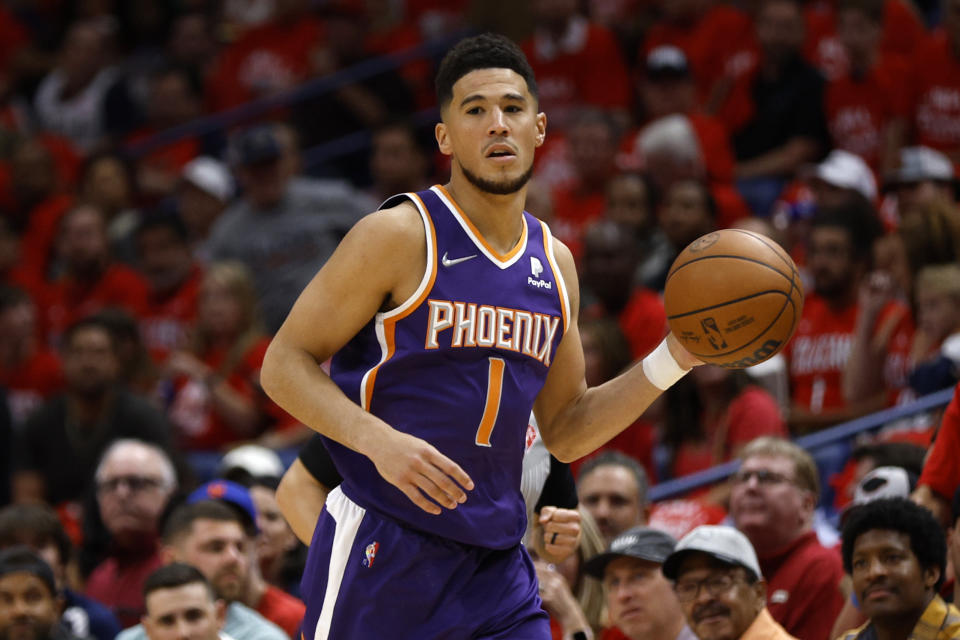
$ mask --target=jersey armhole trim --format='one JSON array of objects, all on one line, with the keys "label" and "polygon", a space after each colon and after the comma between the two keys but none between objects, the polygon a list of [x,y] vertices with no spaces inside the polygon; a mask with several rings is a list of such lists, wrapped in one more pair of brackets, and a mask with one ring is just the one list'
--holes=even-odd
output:
[{"label": "jersey armhole trim", "polygon": [[554,244],[553,237],[548,226],[543,221],[539,221],[543,237],[544,249],[554,274],[554,276],[558,285],[557,292],[560,299],[564,323],[564,331],[566,332],[569,328],[571,309],[570,311],[569,297],[565,281],[554,254]]}]

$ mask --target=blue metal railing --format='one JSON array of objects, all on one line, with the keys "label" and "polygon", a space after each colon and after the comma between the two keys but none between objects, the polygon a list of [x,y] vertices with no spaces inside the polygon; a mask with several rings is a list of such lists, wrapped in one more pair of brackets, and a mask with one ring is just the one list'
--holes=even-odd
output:
[{"label": "blue metal railing", "polygon": [[[955,389],[951,387],[920,398],[912,403],[880,411],[794,440],[798,444],[816,456],[816,451],[826,447],[847,442],[857,435],[880,427],[888,423],[945,405],[949,402],[953,395]],[[740,462],[735,460],[721,464],[706,470],[660,483],[650,488],[648,496],[651,501],[658,501],[677,497],[696,489],[722,481],[736,471]]]},{"label": "blue metal railing", "polygon": [[[336,90],[340,88],[400,67],[412,61],[439,56],[467,33],[460,32],[449,36],[365,61],[330,75],[318,77],[286,91],[262,98],[167,129],[141,141],[126,146],[125,152],[133,158],[139,158],[157,149],[188,137],[200,137],[250,121],[269,113]],[[331,158],[364,148],[364,142],[369,143],[368,133],[348,135],[306,151],[304,155],[304,165],[309,166]],[[415,119],[418,123],[436,116],[436,109],[427,109],[416,114]]]}]

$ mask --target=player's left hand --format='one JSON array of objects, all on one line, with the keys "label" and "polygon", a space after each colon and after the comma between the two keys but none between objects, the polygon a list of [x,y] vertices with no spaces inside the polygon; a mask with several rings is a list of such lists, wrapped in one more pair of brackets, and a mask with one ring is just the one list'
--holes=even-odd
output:
[{"label": "player's left hand", "polygon": [[560,563],[575,552],[579,544],[581,536],[581,515],[576,509],[563,509],[552,506],[545,506],[540,510],[539,521],[543,529],[543,550],[545,559],[556,564]]}]

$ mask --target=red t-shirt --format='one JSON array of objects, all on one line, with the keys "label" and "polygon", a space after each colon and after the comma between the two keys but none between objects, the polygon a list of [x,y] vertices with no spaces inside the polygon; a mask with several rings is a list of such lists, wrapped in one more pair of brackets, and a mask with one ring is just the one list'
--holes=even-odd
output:
[{"label": "red t-shirt", "polygon": [[923,468],[918,484],[928,486],[943,499],[951,502],[960,482],[960,467],[957,463],[957,453],[960,449],[960,383],[955,388],[954,395],[944,412],[940,426]]},{"label": "red t-shirt", "polygon": [[568,122],[573,110],[583,105],[588,105],[603,108],[628,109],[631,101],[631,87],[626,67],[614,35],[606,28],[579,17],[572,20],[566,33],[558,44],[538,32],[523,43],[523,49],[536,76],[541,109],[562,126]]},{"label": "red t-shirt", "polygon": [[[667,333],[666,315],[661,297],[658,293],[644,287],[635,287],[630,298],[617,318],[619,325],[630,345],[633,358],[638,359],[643,357],[655,348]],[[597,303],[584,310],[583,315],[584,319],[600,319],[606,316],[603,306]]]},{"label": "red t-shirt", "polygon": [[146,310],[141,317],[140,330],[144,344],[155,362],[163,362],[172,350],[182,347],[185,343],[189,329],[195,322],[197,310],[197,299],[203,274],[199,266],[194,266],[191,275],[174,293],[165,299],[161,299],[151,296]]},{"label": "red t-shirt", "polygon": [[[820,3],[809,7],[805,10],[806,36],[804,55],[812,64],[820,69],[829,80],[847,73],[848,61],[846,52],[836,33],[836,13],[833,6]],[[902,56],[909,56],[914,52],[917,46],[928,34],[915,9],[902,0],[885,0],[884,5],[883,31],[880,44],[881,53]]]},{"label": "red t-shirt", "polygon": [[809,531],[801,536],[784,551],[775,556],[759,558],[761,570],[767,582],[767,606],[772,617],[783,626],[790,635],[807,640],[830,640],[829,634],[832,626],[844,603],[839,584],[844,574],[840,554],[834,549],[827,549],[819,543],[815,532]]},{"label": "red t-shirt", "polygon": [[918,45],[911,69],[915,142],[947,153],[960,150],[960,59],[951,52],[947,38],[941,33],[926,39]]},{"label": "red t-shirt", "polygon": [[754,27],[748,14],[728,5],[716,3],[697,21],[691,25],[677,25],[664,22],[654,23],[647,32],[641,52],[641,62],[655,48],[665,45],[673,45],[683,50],[688,59],[701,101],[705,101],[712,91],[714,83],[721,75],[739,43],[753,37]]},{"label": "red t-shirt", "polygon": [[34,277],[42,281],[47,279],[47,270],[54,251],[54,245],[59,232],[60,223],[63,217],[74,204],[74,197],[66,194],[54,194],[37,205],[30,211],[28,224],[21,242],[21,256],[20,261],[23,269]]},{"label": "red t-shirt", "polygon": [[309,78],[311,74],[311,56],[315,48],[323,40],[324,26],[320,20],[304,17],[291,24],[268,23],[248,30],[232,45],[221,53],[208,80],[207,89],[207,100],[212,111],[219,111],[292,88]]},{"label": "red t-shirt", "polygon": [[855,78],[848,72],[838,76],[827,84],[825,95],[825,110],[831,136],[836,147],[861,156],[875,171],[879,169],[884,142],[884,132],[888,124],[895,118],[908,118],[910,106],[905,90],[910,72],[908,63],[904,58],[885,54],[863,78]]},{"label": "red t-shirt", "polygon": [[305,614],[305,605],[301,600],[285,592],[270,584],[256,607],[257,612],[263,617],[277,625],[292,638],[296,638]]},{"label": "red t-shirt", "polygon": [[147,308],[148,285],[139,273],[122,264],[111,264],[106,269],[100,279],[91,284],[79,283],[70,278],[63,278],[47,287],[45,304],[37,304],[43,307],[49,339],[53,346],[57,346],[63,331],[75,322],[108,307],[120,307],[138,318]]},{"label": "red t-shirt", "polygon": [[[831,309],[823,298],[815,293],[811,293],[806,296],[802,315],[794,336],[787,345],[784,352],[789,362],[792,402],[814,413],[844,408],[847,404],[843,396],[843,376],[851,348],[859,307],[855,304],[838,311]],[[883,326],[886,319],[892,314],[901,314],[901,323],[911,323],[910,315],[900,303],[890,302],[882,311],[875,329]],[[905,325],[896,329],[893,334],[908,330]],[[895,353],[891,355],[888,348],[888,357],[896,357]]]},{"label": "red t-shirt", "polygon": [[[681,445],[674,458],[673,475],[677,477],[703,470],[729,459],[734,450],[756,438],[765,435],[788,437],[788,432],[777,402],[769,393],[759,386],[749,385],[728,404],[727,411],[715,420],[704,423],[707,440],[701,444],[693,443]],[[714,460],[714,452],[722,448],[723,458],[719,460]]]},{"label": "red t-shirt", "polygon": [[86,583],[86,594],[109,608],[124,628],[138,624],[145,610],[145,605],[142,590],[147,577],[164,564],[159,550],[149,555],[126,559],[120,559],[116,557],[109,557],[95,568]]},{"label": "red t-shirt", "polygon": [[[169,420],[177,429],[179,443],[184,450],[216,450],[241,439],[217,414],[213,409],[210,392],[204,381],[181,377],[173,381],[173,392],[168,411]],[[260,371],[265,353],[270,341],[270,337],[263,337],[253,343],[234,368],[225,378],[226,383],[237,392],[254,402],[265,417],[273,421],[275,428],[287,428],[298,423],[294,419],[267,398],[257,388]],[[219,370],[228,355],[228,349],[214,349],[199,358],[214,371]]]},{"label": "red t-shirt", "polygon": [[40,346],[27,361],[10,369],[0,368],[0,386],[7,388],[7,400],[14,424],[22,424],[26,417],[46,399],[61,389],[64,382],[60,360],[55,351]]}]

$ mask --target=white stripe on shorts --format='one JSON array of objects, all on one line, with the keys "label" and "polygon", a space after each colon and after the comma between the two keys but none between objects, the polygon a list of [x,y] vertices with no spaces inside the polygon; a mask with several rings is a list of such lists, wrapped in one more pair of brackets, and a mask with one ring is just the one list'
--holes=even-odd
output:
[{"label": "white stripe on shorts", "polygon": [[361,522],[365,514],[365,510],[354,503],[337,487],[329,493],[326,502],[326,509],[336,522],[335,532],[331,552],[325,595],[314,638],[316,640],[328,640],[337,597],[342,583],[347,561]]}]

